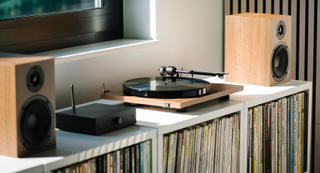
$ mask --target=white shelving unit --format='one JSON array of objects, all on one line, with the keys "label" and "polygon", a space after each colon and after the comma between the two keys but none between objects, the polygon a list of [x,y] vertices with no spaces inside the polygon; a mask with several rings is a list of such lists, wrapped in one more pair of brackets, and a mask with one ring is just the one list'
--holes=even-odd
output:
[{"label": "white shelving unit", "polygon": [[[310,168],[311,136],[311,130],[312,124],[311,119],[312,119],[311,115],[312,109],[312,82],[291,80],[290,82],[284,83],[276,86],[268,87],[249,85],[244,85],[244,91],[239,92],[231,95],[230,100],[240,101],[244,103],[244,114],[247,115],[243,117],[243,121],[247,122],[248,109],[251,107],[270,102],[274,100],[282,98],[291,95],[304,91],[304,92],[308,93],[308,115],[307,113],[308,119],[308,150],[307,155],[308,161],[307,172],[310,172]],[[247,131],[248,127],[246,122],[244,128],[241,127],[241,133],[244,138],[240,145],[247,145]],[[247,154],[243,154],[241,157],[243,161],[242,164],[247,165]],[[243,147],[244,152],[242,153],[247,153],[247,147]],[[246,167],[245,169],[239,172],[246,172]]]},{"label": "white shelving unit", "polygon": [[[238,113],[241,117],[243,116],[242,112],[244,106],[242,102],[234,101],[225,101],[216,99],[211,101],[210,101],[189,107],[187,112],[183,113],[178,113],[174,110],[152,107],[146,107],[146,109],[138,109],[138,114],[137,119],[140,125],[158,127],[158,173],[162,173],[163,149],[163,135],[172,132],[192,126],[198,124],[224,116],[229,115],[233,113]],[[240,127],[244,126],[245,121],[242,121],[243,118],[241,118]],[[240,150],[240,155],[245,153],[242,153],[243,149]],[[242,134],[241,133],[240,141],[243,139]],[[244,146],[240,146],[240,148],[244,148]],[[244,165],[240,165],[241,168]]]},{"label": "white shelving unit", "polygon": [[[0,156],[0,172],[39,173],[49,173],[54,170],[61,168],[89,159],[129,146],[149,140],[151,140],[152,148],[152,171],[156,173],[157,167],[157,129],[153,127],[134,125],[115,131],[97,136],[81,134],[57,130],[56,131],[56,149],[49,150],[38,154],[32,155],[32,157],[24,158],[15,158],[4,156]],[[102,100],[76,106],[79,107],[94,103],[117,104],[117,102]],[[64,109],[56,111],[63,111]]]},{"label": "white shelving unit", "polygon": [[[137,118],[139,121],[140,125],[150,126],[158,128],[158,172],[162,173],[163,147],[163,135],[172,132],[204,122],[234,113],[239,113],[240,117],[240,167],[239,173],[247,172],[247,130],[248,126],[247,121],[248,108],[272,101],[280,98],[304,91],[308,93],[309,97],[308,104],[308,125],[308,165],[307,172],[310,172],[310,159],[311,137],[311,112],[312,98],[310,97],[312,94],[312,82],[304,81],[298,81],[292,80],[292,81],[276,86],[268,87],[249,85],[244,85],[244,90],[230,95],[230,99],[227,101],[221,101],[217,99],[196,105],[189,107],[187,113],[177,113],[173,110],[146,106],[137,110],[138,115]],[[220,82],[222,81],[211,78],[207,81],[214,82]]]},{"label": "white shelving unit", "polygon": [[[152,172],[162,172],[163,142],[163,135],[204,122],[235,113],[240,114],[240,173],[246,172],[247,154],[247,114],[248,108],[303,91],[309,92],[308,113],[308,122],[309,126],[308,133],[308,172],[310,172],[310,165],[311,123],[311,110],[312,100],[310,96],[312,95],[312,83],[303,81],[292,81],[276,86],[268,87],[245,85],[243,91],[237,93],[231,94],[229,100],[219,100],[217,99],[189,107],[187,112],[177,112],[172,109],[167,109],[148,106],[136,106],[137,124],[123,129],[97,136],[87,135],[56,130],[57,148],[38,154],[36,158],[16,158],[0,156],[0,162],[1,172],[12,172],[37,173],[44,172],[49,173],[51,171],[107,153],[114,151],[118,149],[148,140],[152,140]],[[100,103],[113,105],[122,104],[121,102],[106,100],[99,100],[97,101],[77,106],[78,107],[93,103]],[[60,111],[66,110],[62,108]],[[207,79],[211,81],[214,79]]]}]

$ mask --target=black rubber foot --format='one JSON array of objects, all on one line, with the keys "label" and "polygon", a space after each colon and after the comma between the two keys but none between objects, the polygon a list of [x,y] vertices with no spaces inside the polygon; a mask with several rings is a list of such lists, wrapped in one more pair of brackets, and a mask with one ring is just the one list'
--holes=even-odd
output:
[{"label": "black rubber foot", "polygon": [[180,109],[176,109],[176,112],[187,112],[188,108],[189,107],[187,107]]},{"label": "black rubber foot", "polygon": [[219,100],[229,100],[230,96],[231,95],[225,95],[227,96],[220,97]]}]

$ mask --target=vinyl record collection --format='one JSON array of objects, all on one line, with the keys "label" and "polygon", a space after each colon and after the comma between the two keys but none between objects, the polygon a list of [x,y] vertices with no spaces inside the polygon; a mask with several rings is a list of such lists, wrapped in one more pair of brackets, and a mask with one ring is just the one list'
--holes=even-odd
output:
[{"label": "vinyl record collection", "polygon": [[253,107],[248,110],[248,160],[247,169],[248,173],[301,173],[307,171],[307,136],[308,132],[307,127],[308,127],[307,108],[307,93],[299,93],[294,95],[276,100],[266,104]]},{"label": "vinyl record collection", "polygon": [[152,173],[152,158],[151,154],[152,148],[151,141],[149,140],[144,142],[120,149],[110,153],[103,155],[72,165],[50,172],[53,173]]},{"label": "vinyl record collection", "polygon": [[227,173],[235,173],[239,172],[239,139],[240,131],[239,114],[234,114],[229,116],[224,117],[185,129],[165,135],[164,134],[163,149],[163,173],[202,173],[213,172],[218,173],[222,172]]}]

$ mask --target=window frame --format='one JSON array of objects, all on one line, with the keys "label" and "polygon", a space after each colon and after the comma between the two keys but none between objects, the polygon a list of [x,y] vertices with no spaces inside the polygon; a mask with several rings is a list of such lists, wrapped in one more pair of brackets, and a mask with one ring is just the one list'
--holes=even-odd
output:
[{"label": "window frame", "polygon": [[30,54],[47,51],[82,45],[124,38],[123,37],[124,30],[123,17],[123,0],[103,0],[102,7],[104,8],[77,11],[62,13],[57,13],[39,16],[24,18],[9,19],[0,21],[0,52],[6,52]]}]

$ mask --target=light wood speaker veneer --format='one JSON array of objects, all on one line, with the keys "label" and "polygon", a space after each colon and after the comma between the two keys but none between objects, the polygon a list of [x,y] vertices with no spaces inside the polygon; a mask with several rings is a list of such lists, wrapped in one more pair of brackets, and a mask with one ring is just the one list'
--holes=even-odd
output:
[{"label": "light wood speaker veneer", "polygon": [[[16,57],[16,55],[2,54],[0,52],[0,155],[5,155],[15,157],[21,157],[38,152],[52,148],[55,148],[55,121],[53,121],[53,128],[49,137],[44,146],[40,148],[31,151],[25,148],[25,147],[21,142],[19,138],[18,125],[19,115],[23,106],[30,98],[37,97],[45,98],[47,103],[50,104],[53,111],[53,120],[55,116],[55,93],[54,89],[55,85],[54,80],[54,60],[50,57]],[[43,69],[44,79],[41,89],[36,92],[31,92],[27,86],[27,76],[29,69],[35,66],[39,66]]]},{"label": "light wood speaker veneer", "polygon": [[[227,82],[250,84],[254,85],[271,86],[276,85],[290,80],[291,68],[290,70],[291,40],[291,17],[287,15],[261,14],[255,13],[241,13],[243,14],[227,15],[225,22],[225,72],[230,73],[225,77]],[[273,78],[272,65],[278,62],[272,63],[272,54],[277,44],[287,45],[288,54],[288,65],[285,77],[276,80]],[[277,37],[279,22],[282,21],[285,25],[283,38],[279,38]]]}]

